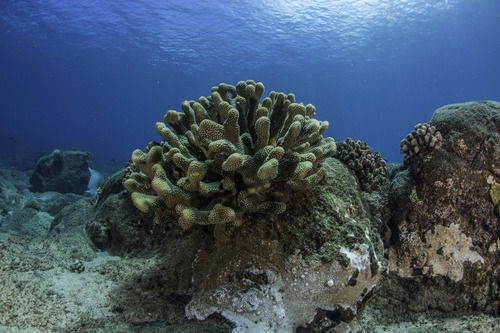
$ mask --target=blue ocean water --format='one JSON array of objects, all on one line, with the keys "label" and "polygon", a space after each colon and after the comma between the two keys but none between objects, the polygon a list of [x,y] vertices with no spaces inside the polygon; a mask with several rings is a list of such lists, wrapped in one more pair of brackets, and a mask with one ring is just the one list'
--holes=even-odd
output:
[{"label": "blue ocean water", "polygon": [[120,169],[136,148],[144,148],[150,140],[161,140],[153,127],[169,109],[180,110],[181,102],[209,95],[211,87],[222,82],[234,84],[241,80],[253,79],[265,83],[266,94],[273,90],[295,94],[297,101],[316,105],[316,118],[331,122],[327,134],[340,141],[348,137],[365,141],[391,162],[400,162],[399,143],[416,123],[429,121],[434,109],[447,104],[478,100],[500,100],[500,0],[335,0],[326,1],[264,0],[167,0],[114,1],[110,0],[1,0],[0,8],[0,163],[21,168],[31,168],[37,157],[56,148],[66,150],[74,147],[94,154],[94,168],[109,172]]}]

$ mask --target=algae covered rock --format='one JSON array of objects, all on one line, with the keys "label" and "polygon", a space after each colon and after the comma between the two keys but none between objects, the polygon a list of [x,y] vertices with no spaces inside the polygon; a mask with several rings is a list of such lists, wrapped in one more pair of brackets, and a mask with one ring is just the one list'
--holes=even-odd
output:
[{"label": "algae covered rock", "polygon": [[197,224],[203,225],[225,223],[240,224],[245,213],[264,213],[281,214],[287,209],[288,192],[310,187],[318,183],[324,176],[324,170],[321,165],[326,158],[335,155],[336,147],[333,139],[321,137],[328,127],[328,123],[315,120],[315,106],[296,103],[294,95],[272,92],[260,102],[264,89],[263,84],[250,81],[241,81],[235,86],[223,84],[213,88],[211,96],[194,101],[185,101],[182,105],[183,112],[169,110],[163,121],[156,124],[156,129],[163,139],[162,143],[150,142],[145,153],[140,150],[133,151],[132,158],[135,169],[125,182],[126,189],[132,193],[132,199],[137,208],[144,212],[156,212],[156,222],[175,219],[185,229]]},{"label": "algae covered rock", "polygon": [[330,328],[344,326],[356,331],[356,315],[370,297],[386,270],[382,244],[378,232],[379,222],[371,218],[367,205],[357,187],[355,178],[343,164],[334,159],[327,159],[324,166],[326,171],[325,179],[316,187],[304,193],[296,193],[293,198],[294,205],[280,216],[255,216],[238,227],[230,225],[216,225],[214,230],[215,244],[213,249],[198,252],[193,265],[193,281],[195,289],[193,297],[186,307],[187,318],[203,320],[216,312],[236,325],[235,332],[257,331],[292,332],[300,327],[315,331],[321,326]]},{"label": "algae covered rock", "polygon": [[305,190],[292,192],[287,210],[282,214],[246,214],[240,227],[229,223],[184,230],[174,224],[153,224],[152,214],[133,213],[130,195],[119,185],[125,171],[116,174],[106,182],[87,226],[87,231],[98,246],[115,254],[153,258],[147,269],[143,269],[116,290],[112,298],[113,306],[133,324],[142,325],[146,322],[168,321],[172,327],[198,327],[197,332],[215,326],[221,332],[243,332],[254,331],[291,332],[299,328],[315,332],[323,328],[349,327],[354,331],[357,327],[356,317],[368,300],[387,270],[387,263],[383,256],[383,246],[379,235],[380,221],[372,217],[355,177],[343,163],[329,157],[323,164],[325,175],[318,185]]},{"label": "algae covered rock", "polygon": [[449,313],[461,313],[472,309],[495,315],[500,312],[499,271],[500,229],[497,190],[500,179],[500,103],[488,101],[446,105],[435,111],[428,126],[442,134],[442,147],[425,158],[410,158],[405,160],[405,165],[392,175],[390,187],[389,203],[392,213],[388,224],[391,234],[385,238],[391,263],[393,285],[388,284],[386,291],[402,300],[409,287],[417,300],[409,304],[403,304],[393,311],[431,311],[436,308]]}]

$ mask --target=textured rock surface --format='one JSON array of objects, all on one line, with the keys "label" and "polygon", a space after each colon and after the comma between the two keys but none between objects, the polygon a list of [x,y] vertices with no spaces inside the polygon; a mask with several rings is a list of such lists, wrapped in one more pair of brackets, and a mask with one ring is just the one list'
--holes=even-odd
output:
[{"label": "textured rock surface", "polygon": [[[495,102],[475,102],[449,105],[436,110],[430,122],[442,135],[443,140],[441,149],[422,159],[408,159],[404,166],[393,172],[388,189],[389,206],[392,211],[388,226],[390,231],[385,238],[393,273],[380,292],[393,299],[393,315],[414,312],[461,314],[471,310],[494,314],[500,313],[499,290],[499,239],[500,233],[498,203],[494,197],[495,188],[500,180],[500,104]],[[413,300],[409,301],[408,294],[412,294]]]},{"label": "textured rock surface", "polygon": [[[215,249],[198,253],[193,265],[193,280],[196,286],[193,298],[186,308],[188,318],[204,319],[217,312],[237,325],[236,331],[262,331],[269,330],[279,332],[293,331],[299,327],[315,326],[328,313],[341,319],[330,325],[334,327],[341,324],[355,328],[353,320],[362,304],[366,303],[385,270],[381,244],[378,234],[378,223],[373,221],[354,179],[345,166],[335,159],[329,159],[325,162],[326,176],[319,186],[309,192],[298,194],[292,200],[296,205],[282,215],[271,219],[264,217],[248,219],[239,227],[220,225],[215,227]],[[318,314],[318,309],[326,310]]]},{"label": "textured rock surface", "polygon": [[[378,235],[379,222],[373,220],[354,177],[344,165],[335,159],[325,161],[325,179],[313,190],[295,193],[291,198],[289,210],[277,217],[258,213],[245,218],[241,226],[226,224],[194,228],[184,231],[176,224],[154,224],[150,215],[130,211],[131,201],[126,192],[119,186],[123,172],[113,176],[104,187],[102,196],[97,203],[94,217],[87,226],[88,233],[105,249],[134,256],[152,252],[158,254],[158,266],[135,282],[131,282],[114,298],[118,307],[132,320],[141,323],[158,320],[169,316],[166,306],[155,306],[138,300],[131,292],[139,288],[150,297],[152,304],[165,304],[165,297],[182,308],[180,315],[205,320],[193,322],[210,324],[213,316],[222,315],[240,330],[270,327],[277,331],[290,331],[299,326],[312,328],[322,324],[331,327],[341,325],[356,327],[353,319],[370,296],[385,270],[382,245]],[[338,318],[325,323],[329,316]]]},{"label": "textured rock surface", "polygon": [[25,173],[13,170],[0,169],[0,231],[5,232],[19,234],[31,237],[38,237],[47,235],[56,215],[66,206],[82,198],[82,196],[74,194],[62,194],[57,192],[31,193],[28,189],[28,178]]},{"label": "textured rock surface", "polygon": [[89,152],[73,151],[61,151],[56,149],[49,155],[44,156],[38,161],[30,178],[30,182],[32,186],[31,190],[34,192],[44,192],[51,191],[63,193],[68,193],[83,194],[87,187],[90,176],[88,169],[92,162],[92,156]]},{"label": "textured rock surface", "polygon": [[415,276],[415,273],[430,276],[440,275],[454,282],[458,282],[462,280],[464,276],[464,272],[467,264],[479,263],[484,264],[484,259],[477,251],[473,250],[473,246],[472,239],[462,232],[458,224],[451,224],[448,228],[441,225],[436,225],[433,231],[429,230],[422,236],[415,233],[409,233],[405,234],[406,238],[397,252],[392,249],[387,250],[389,257],[391,260],[392,273],[400,277],[410,278]]}]

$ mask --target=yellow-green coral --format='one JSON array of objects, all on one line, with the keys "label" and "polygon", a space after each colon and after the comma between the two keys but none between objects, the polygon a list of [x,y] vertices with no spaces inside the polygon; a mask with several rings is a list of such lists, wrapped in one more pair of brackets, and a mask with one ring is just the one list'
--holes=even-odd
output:
[{"label": "yellow-green coral", "polygon": [[242,81],[235,86],[223,84],[213,88],[211,96],[202,97],[197,101],[186,101],[182,103],[182,112],[169,110],[164,118],[164,123],[156,123],[156,129],[164,141],[160,143],[152,142],[146,148],[147,153],[137,150],[133,152],[132,158],[136,171],[130,174],[124,184],[128,191],[132,192],[132,201],[143,212],[156,211],[156,222],[177,218],[181,226],[186,229],[196,224],[241,223],[244,213],[282,213],[286,210],[287,190],[301,190],[315,185],[322,179],[324,172],[321,163],[336,153],[336,146],[333,138],[323,138],[322,134],[326,131],[329,123],[316,120],[314,106],[295,103],[295,95],[272,92],[260,102],[264,89],[263,84],[252,81]]},{"label": "yellow-green coral", "polygon": [[415,188],[413,188],[412,191],[409,196],[410,201],[412,204],[416,204],[416,203],[420,202],[420,200],[418,196],[417,192]]},{"label": "yellow-green coral", "polygon": [[495,182],[494,181],[491,185],[489,192],[490,197],[495,207],[496,206],[497,206],[500,201],[500,184]]}]

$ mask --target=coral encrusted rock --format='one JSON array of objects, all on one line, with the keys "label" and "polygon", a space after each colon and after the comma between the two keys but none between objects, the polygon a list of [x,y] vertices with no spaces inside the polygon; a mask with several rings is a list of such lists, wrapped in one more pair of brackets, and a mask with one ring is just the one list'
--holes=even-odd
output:
[{"label": "coral encrusted rock", "polygon": [[201,225],[227,223],[239,225],[245,213],[266,213],[281,214],[287,209],[287,192],[307,188],[317,184],[324,176],[322,162],[337,152],[334,139],[321,137],[328,127],[328,123],[315,120],[315,106],[296,103],[294,95],[272,92],[260,102],[264,89],[263,84],[251,81],[241,82],[235,86],[224,84],[212,88],[211,96],[194,101],[185,101],[182,105],[183,112],[168,111],[163,122],[156,123],[156,129],[163,139],[162,143],[150,142],[145,153],[140,150],[133,151],[132,158],[136,171],[131,174],[124,184],[128,191],[132,193],[132,199],[137,208],[144,212],[156,212],[156,222],[174,219],[185,229],[197,224]]},{"label": "coral encrusted rock", "polygon": [[[500,314],[500,225],[497,194],[500,181],[500,103],[489,101],[446,105],[434,112],[429,124],[442,134],[442,148],[433,152],[432,158],[408,159],[402,167],[393,174],[390,186],[389,205],[393,213],[388,224],[392,234],[386,238],[387,252],[391,262],[391,289],[385,291],[389,294],[396,293],[402,303],[395,302],[394,313],[415,313],[419,312],[457,314],[472,310],[496,315]],[[410,289],[415,302],[406,302],[405,298]]]},{"label": "coral encrusted rock", "polygon": [[[110,307],[119,319],[143,330],[141,325],[164,325],[167,330],[184,332],[334,332],[359,331],[357,317],[387,272],[387,265],[379,232],[381,221],[372,215],[364,194],[359,188],[355,177],[344,164],[334,158],[327,158],[323,164],[325,175],[318,185],[302,191],[292,191],[284,214],[245,214],[241,226],[228,223],[185,230],[174,224],[154,224],[152,214],[141,213],[132,204],[130,195],[121,185],[124,169],[107,180],[90,217],[86,217],[88,233],[99,248],[132,260],[124,264],[136,270],[112,291]],[[116,282],[115,275],[123,277],[123,268],[107,265],[103,269]],[[147,265],[137,265],[142,258],[147,259]]]},{"label": "coral encrusted rock", "polygon": [[373,149],[368,146],[366,142],[355,141],[350,138],[348,138],[342,142],[337,143],[337,154],[334,156],[347,165],[348,168],[354,172],[360,184],[360,188],[364,191],[370,193],[373,191],[379,191],[381,187],[385,184],[389,176],[386,166],[386,162],[381,156],[380,152],[376,151],[373,154]]},{"label": "coral encrusted rock", "polygon": [[256,216],[245,215],[245,223],[238,227],[228,224],[215,225],[213,237],[215,241],[213,249],[200,250],[192,264],[192,282],[195,290],[186,308],[186,316],[191,319],[206,320],[216,312],[236,325],[235,332],[357,332],[358,328],[356,317],[371,296],[387,270],[382,244],[378,230],[380,226],[378,220],[372,217],[354,176],[338,159],[330,158],[325,161],[325,177],[319,185],[307,191],[294,193],[289,209],[281,215],[271,216],[260,214]]}]

